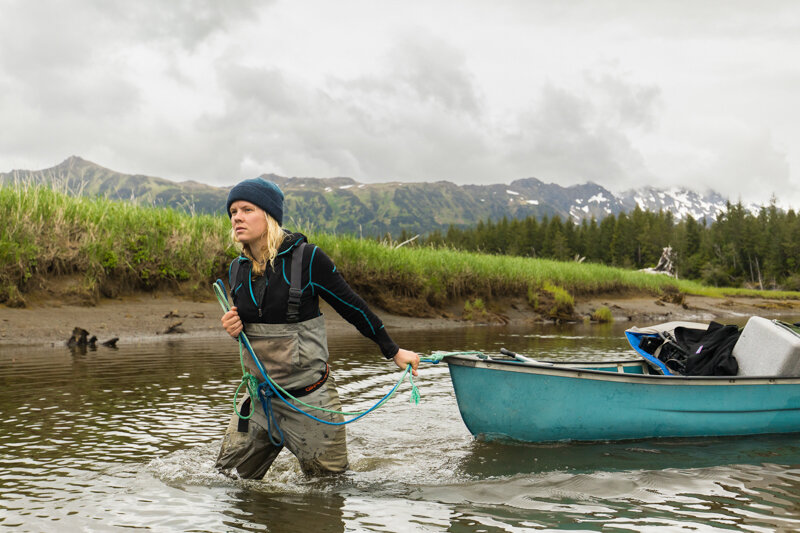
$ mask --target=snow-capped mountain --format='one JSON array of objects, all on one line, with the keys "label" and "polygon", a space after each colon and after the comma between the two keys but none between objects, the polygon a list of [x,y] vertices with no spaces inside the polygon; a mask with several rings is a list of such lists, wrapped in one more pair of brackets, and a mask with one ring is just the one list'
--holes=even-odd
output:
[{"label": "snow-capped mountain", "polygon": [[674,187],[666,189],[659,189],[649,186],[639,189],[626,191],[618,196],[626,211],[630,211],[638,205],[640,209],[657,212],[661,210],[672,212],[676,219],[685,219],[688,215],[697,220],[704,218],[708,220],[715,220],[719,214],[725,211],[727,200],[717,193],[712,191],[702,194],[687,189]]},{"label": "snow-capped mountain", "polygon": [[[361,183],[349,178],[284,177],[265,173],[263,177],[277,183],[286,194],[287,212],[296,223],[306,223],[321,231],[378,235],[403,231],[421,233],[447,229],[450,225],[470,227],[487,220],[537,218],[557,216],[577,222],[594,217],[599,221],[609,215],[632,212],[638,205],[642,210],[657,211],[661,209],[672,212],[677,221],[690,215],[697,220],[705,218],[710,222],[726,209],[726,199],[714,191],[703,194],[679,188],[660,189],[650,186],[615,194],[602,186],[591,182],[566,187],[532,178],[516,180],[509,184],[461,185],[446,181],[420,182]],[[195,212],[222,213],[229,188],[212,186],[194,182],[177,183],[163,178],[123,174],[77,157],[71,157],[55,167],[39,171],[19,170],[0,174],[0,185],[21,182],[59,184],[59,190],[123,200],[132,200],[158,206],[168,206]],[[747,206],[751,211],[757,207]]]},{"label": "snow-capped mountain", "polygon": [[[512,182],[506,192],[516,195],[511,203],[519,205],[530,204],[550,209],[564,218],[568,217],[577,222],[583,219],[594,217],[599,220],[609,215],[617,215],[623,212],[631,213],[637,206],[642,210],[657,211],[662,210],[671,212],[678,221],[691,215],[696,221],[704,218],[710,221],[715,220],[719,214],[725,211],[727,200],[717,192],[709,191],[703,194],[683,188],[676,187],[661,189],[649,186],[616,194],[601,186],[591,182],[567,187],[544,183],[534,177]],[[747,206],[748,209],[758,211],[756,206]]]}]

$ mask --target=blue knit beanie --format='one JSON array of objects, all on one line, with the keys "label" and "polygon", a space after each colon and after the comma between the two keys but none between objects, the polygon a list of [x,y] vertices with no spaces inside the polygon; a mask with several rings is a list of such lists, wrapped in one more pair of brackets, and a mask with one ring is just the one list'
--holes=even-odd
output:
[{"label": "blue knit beanie", "polygon": [[243,200],[251,203],[259,207],[265,211],[277,221],[279,225],[282,225],[284,195],[280,188],[275,184],[262,178],[253,178],[241,182],[232,188],[227,198],[226,211],[230,217],[230,208],[232,203],[239,200]]}]

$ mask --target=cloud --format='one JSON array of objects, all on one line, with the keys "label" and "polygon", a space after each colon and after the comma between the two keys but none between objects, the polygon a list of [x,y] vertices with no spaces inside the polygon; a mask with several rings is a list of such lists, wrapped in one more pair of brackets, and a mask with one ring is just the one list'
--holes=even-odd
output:
[{"label": "cloud", "polygon": [[641,87],[606,74],[599,78],[588,77],[588,88],[577,91],[551,85],[546,85],[531,106],[513,126],[501,142],[506,147],[506,157],[512,163],[509,172],[519,175],[527,169],[536,169],[529,173],[546,181],[551,180],[567,185],[591,180],[614,190],[641,185],[643,180],[653,178],[643,156],[630,139],[642,129],[649,128],[654,121],[654,111],[659,105],[659,93],[656,87]]},{"label": "cloud", "polygon": [[728,195],[753,194],[769,189],[796,195],[800,112],[793,102],[800,85],[793,59],[800,51],[800,34],[792,29],[800,8],[795,2],[679,4],[660,0],[643,4],[629,0],[570,3],[522,2],[405,3],[249,1],[222,3],[211,0],[124,3],[104,0],[42,1],[0,0],[0,117],[0,170],[47,167],[74,153],[120,171],[225,184],[266,172],[323,177],[345,175],[364,181],[448,179],[459,183],[496,183],[531,176],[565,185],[591,180],[614,190],[646,184],[711,186]]},{"label": "cloud", "polygon": [[468,68],[463,51],[444,40],[428,33],[422,33],[418,31],[401,36],[386,58],[387,69],[379,74],[386,84],[408,91],[408,98],[422,102],[432,102],[438,107],[451,112],[477,116],[481,107],[481,96],[477,88],[475,78]]},{"label": "cloud", "polygon": [[[272,68],[246,66],[227,56],[218,62],[217,79],[227,105],[221,112],[204,120],[203,125],[210,130],[225,131],[230,143],[236,143],[251,167],[253,163],[273,166],[269,170],[297,175],[346,175],[361,179],[385,178],[414,180],[452,175],[451,153],[486,150],[476,126],[482,119],[480,97],[457,50],[428,36],[417,34],[415,46],[397,46],[389,50],[378,71],[351,78],[328,76],[320,86],[307,86],[303,80]],[[428,168],[428,174],[420,176],[419,168]]]},{"label": "cloud", "polygon": [[696,174],[693,183],[704,183],[709,188],[722,193],[735,202],[739,200],[767,203],[773,195],[779,200],[779,205],[787,206],[786,200],[798,197],[798,184],[791,179],[790,167],[786,154],[775,147],[771,134],[766,131],[745,131],[733,136],[724,143],[724,149],[712,149],[707,160],[697,165]]},{"label": "cloud", "polygon": [[[16,52],[3,57],[5,72],[17,72],[11,84],[32,113],[24,130],[49,132],[47,151],[57,146],[69,153],[89,156],[89,152],[124,161],[130,172],[159,168],[179,177],[192,177],[194,171],[214,180],[270,171],[295,175],[348,175],[364,180],[411,180],[448,179],[463,182],[510,180],[529,175],[574,181],[621,175],[624,165],[611,163],[614,157],[631,150],[625,138],[608,124],[600,128],[600,118],[576,115],[580,109],[602,114],[617,126],[626,127],[653,118],[634,116],[647,108],[637,103],[638,93],[619,80],[601,76],[589,83],[610,102],[581,102],[550,87],[539,88],[540,108],[519,113],[513,135],[504,134],[505,126],[494,117],[463,49],[419,26],[398,31],[373,70],[360,71],[354,76],[327,75],[319,84],[308,84],[302,76],[271,62],[269,54],[258,63],[238,52],[241,44],[233,38],[221,39],[204,66],[204,78],[187,74],[202,43],[234,29],[254,14],[248,5],[231,13],[218,11],[214,2],[174,3],[153,21],[154,1],[123,8],[117,3],[93,2],[78,10],[68,10],[56,4],[58,25],[46,26],[20,40]],[[26,29],[34,26],[40,14],[18,7]],[[136,161],[149,161],[145,168],[136,168]],[[44,46],[39,36],[54,36]],[[50,58],[44,62],[24,51]]]},{"label": "cloud", "polygon": [[178,176],[191,174],[198,169],[186,169],[187,150],[171,151],[183,161],[165,165],[151,164],[154,159],[169,158],[169,150],[163,149],[176,135],[191,139],[191,120],[179,125],[170,108],[163,101],[177,87],[186,92],[197,91],[196,80],[180,79],[182,65],[205,42],[253,16],[256,2],[236,2],[230,6],[209,0],[180,1],[165,3],[152,0],[130,3],[101,1],[65,2],[51,0],[39,2],[5,1],[0,23],[0,113],[11,127],[0,128],[0,157],[22,162],[33,161],[56,163],[71,153],[88,157],[107,156],[111,159],[99,163],[123,162],[131,172],[160,168],[162,172],[176,170]]},{"label": "cloud", "polygon": [[462,51],[435,36],[416,32],[413,45],[400,38],[381,59],[379,69],[350,79],[329,75],[320,86],[306,86],[301,79],[272,68],[246,66],[229,57],[220,58],[217,77],[227,105],[223,112],[204,121],[204,128],[225,132],[229,150],[246,154],[241,171],[269,170],[280,173],[323,176],[344,175],[367,181],[392,179],[413,181],[447,179],[463,183],[502,182],[533,175],[573,183],[591,180],[601,182],[649,175],[642,157],[628,136],[655,123],[660,94],[656,87],[633,84],[610,72],[586,73],[584,96],[549,84],[530,94],[531,106],[505,123],[494,117]]}]

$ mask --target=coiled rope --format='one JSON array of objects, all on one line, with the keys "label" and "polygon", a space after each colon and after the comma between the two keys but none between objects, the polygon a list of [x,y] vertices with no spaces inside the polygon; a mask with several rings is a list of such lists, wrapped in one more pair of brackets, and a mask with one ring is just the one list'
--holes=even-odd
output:
[{"label": "coiled rope", "polygon": [[[308,404],[290,394],[273,380],[266,371],[254,351],[244,331],[238,335],[240,361],[243,374],[242,379],[234,395],[233,405],[235,414],[243,419],[250,419],[253,414],[253,408],[248,415],[241,414],[238,409],[238,396],[242,387],[246,387],[250,397],[260,399],[268,424],[267,432],[272,443],[279,447],[283,442],[283,435],[277,423],[275,424],[281,439],[276,442],[273,438],[269,427],[275,421],[272,406],[272,397],[276,397],[294,410],[314,420],[324,424],[336,426],[352,423],[380,407],[393,396],[407,376],[412,387],[410,402],[418,404],[420,399],[420,395],[411,375],[411,365],[409,364],[398,381],[390,391],[373,406],[363,411],[352,412],[333,410]],[[288,398],[307,408],[319,411],[353,417],[342,422],[332,422],[321,419],[299,408],[288,401]],[[230,308],[225,287],[222,281],[218,279],[213,285],[214,292],[225,314]],[[248,372],[244,363],[244,348],[249,353],[263,377],[264,381],[259,381],[257,377]]]}]

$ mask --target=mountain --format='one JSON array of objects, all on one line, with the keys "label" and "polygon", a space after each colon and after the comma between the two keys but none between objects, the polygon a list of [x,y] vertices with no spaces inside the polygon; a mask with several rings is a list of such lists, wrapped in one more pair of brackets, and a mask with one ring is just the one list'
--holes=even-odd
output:
[{"label": "mountain", "polygon": [[[697,220],[704,218],[714,221],[725,209],[727,200],[717,193],[710,191],[704,195],[683,188],[657,189],[649,186],[640,189],[627,191],[618,196],[627,211],[631,211],[637,204],[642,210],[657,211],[662,210],[672,212],[677,219],[684,219],[688,215]],[[751,211],[759,211],[753,206],[748,206]]]},{"label": "mountain", "polygon": [[0,185],[17,182],[39,184],[49,184],[58,190],[74,195],[99,196],[117,200],[128,200],[150,205],[175,207],[183,210],[210,213],[224,210],[224,200],[228,190],[191,181],[176,182],[161,178],[138,175],[123,174],[103,167],[73,155],[57,166],[42,170],[15,170],[5,173],[0,173]]},{"label": "mountain", "polygon": [[[445,181],[430,183],[403,183],[399,182],[364,184],[349,178],[289,178],[266,173],[263,177],[277,183],[286,195],[286,209],[289,225],[321,231],[380,236],[388,232],[396,236],[403,230],[413,234],[447,229],[451,224],[464,227],[474,226],[478,220],[554,216],[579,220],[593,216],[599,220],[610,214],[633,211],[636,206],[646,210],[669,210],[679,219],[689,215],[697,219],[714,219],[725,208],[726,200],[713,191],[704,195],[684,189],[661,190],[649,186],[616,195],[594,182],[565,187],[531,178],[516,180],[509,184],[475,185],[458,185]],[[56,166],[45,170],[17,170],[0,174],[0,185],[17,182],[50,184],[69,193],[132,201],[157,206],[169,206],[193,212],[222,214],[229,187],[216,187],[192,181],[177,182],[150,176],[122,174],[74,156]]]}]

